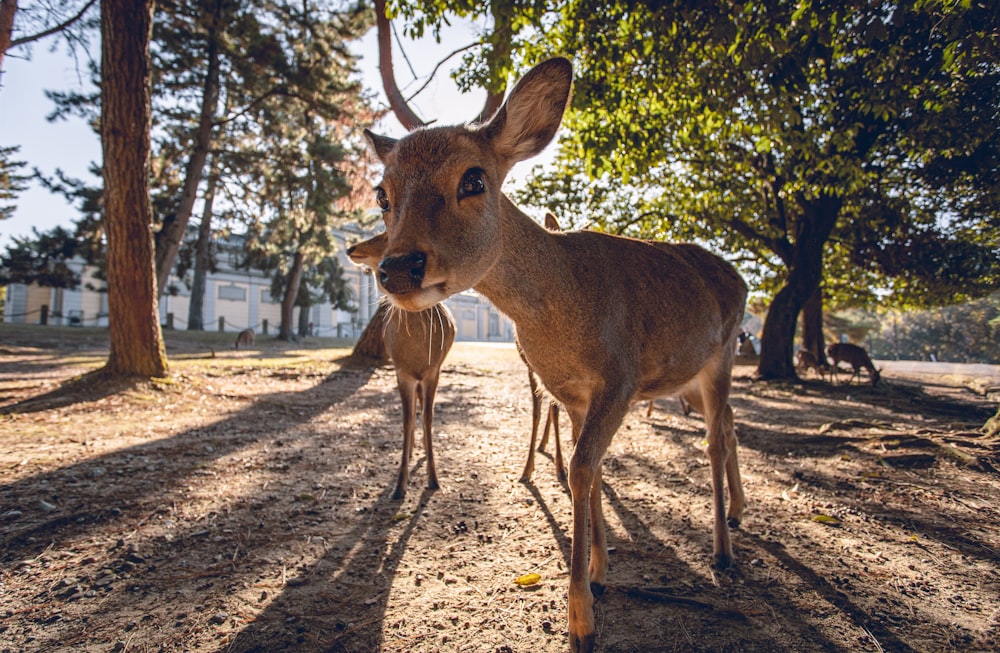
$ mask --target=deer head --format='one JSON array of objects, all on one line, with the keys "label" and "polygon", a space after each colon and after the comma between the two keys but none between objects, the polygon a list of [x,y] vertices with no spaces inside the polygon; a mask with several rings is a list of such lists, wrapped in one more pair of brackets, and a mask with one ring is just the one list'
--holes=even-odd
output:
[{"label": "deer head", "polygon": [[570,61],[556,57],[535,67],[518,83],[497,113],[484,125],[423,128],[398,140],[365,132],[373,150],[384,166],[384,176],[374,191],[386,225],[387,244],[378,268],[379,281],[394,306],[413,311],[423,310],[456,293],[473,288],[499,258],[502,249],[501,212],[508,201],[501,192],[502,184],[513,164],[541,153],[554,137],[568,102],[573,79]]}]

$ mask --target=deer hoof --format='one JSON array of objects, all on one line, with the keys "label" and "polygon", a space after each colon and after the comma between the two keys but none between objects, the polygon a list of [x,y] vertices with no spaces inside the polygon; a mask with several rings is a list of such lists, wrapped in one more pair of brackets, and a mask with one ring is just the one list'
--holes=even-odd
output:
[{"label": "deer hoof", "polygon": [[394,490],[391,496],[391,500],[395,501],[399,501],[405,498],[405,488],[401,486],[397,486]]},{"label": "deer hoof", "polygon": [[717,570],[725,570],[734,566],[734,561],[731,555],[723,553],[714,554],[713,564],[712,566]]},{"label": "deer hoof", "polygon": [[734,530],[739,529],[741,522],[740,518],[736,517],[729,517],[727,520],[727,524],[730,529]]},{"label": "deer hoof", "polygon": [[606,589],[604,585],[600,583],[594,582],[590,583],[591,592],[595,599],[601,597],[604,593]]},{"label": "deer hoof", "polygon": [[596,640],[596,633],[592,633],[584,636],[577,636],[570,633],[570,645],[572,653],[591,653],[595,650]]}]

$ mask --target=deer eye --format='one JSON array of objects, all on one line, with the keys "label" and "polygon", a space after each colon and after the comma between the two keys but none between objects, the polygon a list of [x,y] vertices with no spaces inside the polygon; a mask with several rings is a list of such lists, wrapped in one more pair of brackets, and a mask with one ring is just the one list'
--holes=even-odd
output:
[{"label": "deer eye", "polygon": [[485,192],[484,171],[479,168],[472,168],[464,173],[461,182],[458,195],[459,199],[480,194]]},{"label": "deer eye", "polygon": [[375,189],[376,197],[376,201],[382,212],[385,213],[389,211],[390,207],[390,203],[386,193],[382,187],[378,187]]}]

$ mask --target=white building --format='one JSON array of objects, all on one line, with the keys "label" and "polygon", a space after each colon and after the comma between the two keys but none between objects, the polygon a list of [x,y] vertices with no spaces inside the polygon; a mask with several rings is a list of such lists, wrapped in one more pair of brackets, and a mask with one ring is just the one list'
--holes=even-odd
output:
[{"label": "white building", "polygon": [[[207,274],[202,319],[206,330],[237,332],[249,327],[261,335],[274,334],[280,322],[280,299],[271,298],[271,279],[257,270],[244,270],[236,268],[236,252],[227,255],[224,250],[217,258],[217,272]],[[2,318],[4,322],[88,326],[107,326],[108,306],[102,282],[93,278],[94,269],[84,265],[83,261],[72,261],[69,266],[82,277],[76,290],[9,284]],[[368,323],[379,303],[379,291],[371,274],[348,259],[345,252],[350,244],[368,237],[372,234],[354,225],[348,225],[334,233],[338,246],[337,258],[344,271],[352,310],[335,309],[328,302],[308,307],[313,336],[356,338]],[[484,298],[471,290],[449,298],[445,303],[456,317],[457,340],[511,342],[514,338],[513,323]],[[184,280],[172,276],[159,305],[160,319],[164,328],[186,329],[191,291]],[[296,307],[292,329],[297,330],[300,308]]]}]

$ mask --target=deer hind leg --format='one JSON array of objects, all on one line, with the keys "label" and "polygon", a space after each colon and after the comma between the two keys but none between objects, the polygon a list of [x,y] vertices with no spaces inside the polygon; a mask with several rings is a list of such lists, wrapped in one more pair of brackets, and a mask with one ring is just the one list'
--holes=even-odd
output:
[{"label": "deer hind leg", "polygon": [[746,504],[745,494],[743,490],[738,460],[738,437],[736,431],[732,407],[727,403],[724,409],[724,428],[726,448],[728,455],[726,459],[726,475],[729,492],[729,504],[727,514],[727,524],[732,529],[738,528],[741,524]]},{"label": "deer hind leg", "polygon": [[417,382],[413,378],[397,375],[398,387],[402,405],[403,419],[403,451],[395,488],[392,495],[392,500],[401,500],[405,495],[408,482],[409,464],[412,454],[414,437],[416,410],[416,392]]},{"label": "deer hind leg", "polygon": [[[611,440],[630,406],[627,400],[616,401],[592,402],[585,417],[569,408],[574,430],[579,436],[570,464],[569,479],[573,510],[573,523],[568,604],[570,641],[572,651],[593,651],[595,642],[595,626],[593,610],[594,595],[591,585],[601,590],[607,579],[608,556],[601,500],[601,479],[600,464]],[[590,545],[589,563],[587,553],[588,541]],[[590,534],[588,539],[588,518]]]},{"label": "deer hind leg", "polygon": [[433,490],[440,489],[437,476],[432,444],[432,431],[434,412],[434,400],[439,378],[439,370],[436,370],[419,383],[422,397],[422,410],[424,442],[427,470],[427,488]]},{"label": "deer hind leg", "polygon": [[[734,557],[726,511],[724,486],[725,478],[728,474],[731,482],[735,475],[739,491],[731,485],[729,493],[742,495],[742,487],[739,481],[735,447],[736,441],[731,410],[728,405],[728,397],[730,389],[730,379],[728,371],[716,368],[705,371],[701,386],[701,401],[706,424],[713,497],[713,565],[720,570],[731,566]],[[742,514],[742,501],[740,499],[737,514],[729,514],[729,519],[739,519]]]},{"label": "deer hind leg", "polygon": [[[525,483],[530,482],[534,469],[535,448],[540,420],[542,398],[539,392],[537,377],[529,368],[528,373],[532,399],[532,421],[531,438],[527,460],[520,480]],[[538,448],[539,451],[543,451],[545,446],[548,434],[547,426],[541,443]]]}]

